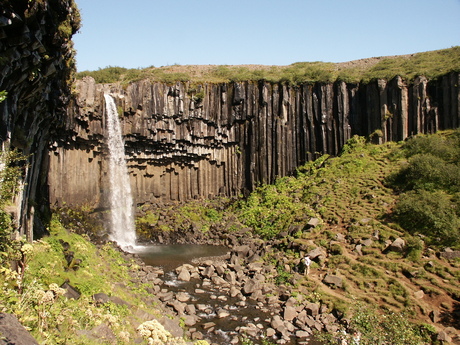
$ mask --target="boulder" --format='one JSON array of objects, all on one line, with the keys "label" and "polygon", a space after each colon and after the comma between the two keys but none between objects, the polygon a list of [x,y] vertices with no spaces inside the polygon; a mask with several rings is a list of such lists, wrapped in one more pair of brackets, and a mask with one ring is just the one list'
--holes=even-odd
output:
[{"label": "boulder", "polygon": [[68,281],[65,281],[60,287],[66,290],[64,296],[69,299],[79,299],[81,294],[80,294],[78,290],[69,284]]},{"label": "boulder", "polygon": [[392,242],[389,247],[388,250],[396,252],[403,252],[405,248],[406,244],[404,240],[402,238],[398,238]]},{"label": "boulder", "polygon": [[213,276],[211,279],[212,283],[216,286],[227,286],[230,284],[227,281],[222,278],[218,276]]},{"label": "boulder", "polygon": [[440,253],[439,254],[439,255],[441,258],[450,259],[460,258],[460,251],[454,251],[450,249],[451,250],[446,249],[446,250]]},{"label": "boulder", "polygon": [[176,299],[181,302],[185,302],[189,301],[191,297],[188,293],[184,292],[178,292],[176,295]]},{"label": "boulder", "polygon": [[39,344],[29,333],[22,325],[14,315],[4,313],[0,313],[0,344],[10,345],[37,345]]},{"label": "boulder", "polygon": [[368,246],[368,247],[372,246],[373,242],[373,240],[369,238],[368,239],[364,239],[360,240],[360,244],[362,244],[364,246]]},{"label": "boulder", "polygon": [[186,304],[181,302],[177,300],[171,300],[173,301],[168,301],[167,305],[172,306],[175,311],[180,315],[186,314],[185,313],[185,309],[187,306]]},{"label": "boulder", "polygon": [[434,310],[430,312],[429,315],[430,318],[433,323],[437,323],[441,321],[441,315],[439,311],[435,310]]},{"label": "boulder", "polygon": [[323,248],[318,247],[308,252],[306,255],[309,255],[311,259],[311,260],[315,260],[317,258],[323,257],[323,259],[327,255]]},{"label": "boulder", "polygon": [[243,292],[247,295],[252,293],[259,289],[259,282],[254,279],[250,279],[244,284],[243,288]]},{"label": "boulder", "polygon": [[190,315],[195,315],[196,313],[196,309],[195,305],[191,304],[188,304],[185,308],[185,312]]},{"label": "boulder", "polygon": [[185,281],[190,281],[191,277],[190,271],[188,269],[184,268],[182,268],[179,273],[178,278],[178,280]]},{"label": "boulder", "polygon": [[233,251],[239,259],[243,259],[253,254],[252,253],[250,247],[247,245],[243,245],[234,248]]},{"label": "boulder", "polygon": [[237,280],[236,275],[237,274],[233,271],[228,271],[230,272],[226,272],[224,278],[229,284],[234,285],[235,285]]},{"label": "boulder", "polygon": [[336,287],[341,288],[343,284],[343,280],[341,277],[334,275],[327,274],[324,278],[323,281],[323,283]]},{"label": "boulder", "polygon": [[305,306],[305,310],[307,314],[314,317],[318,315],[319,313],[320,306],[316,303],[310,303]]},{"label": "boulder", "polygon": [[195,325],[199,319],[196,315],[186,315],[182,317],[183,320],[185,325],[188,327],[191,327]]},{"label": "boulder", "polygon": [[444,331],[439,332],[437,336],[437,340],[442,342],[446,342],[448,343],[452,342],[452,338],[449,336],[447,332],[443,330]]},{"label": "boulder", "polygon": [[109,296],[107,294],[103,293],[97,293],[92,296],[94,301],[97,303],[95,304],[104,304],[108,302],[109,300]]},{"label": "boulder", "polygon": [[297,313],[295,306],[289,306],[289,305],[285,307],[283,315],[284,320],[289,321],[295,320],[293,319],[296,318],[298,313]]},{"label": "boulder", "polygon": [[284,334],[287,330],[285,326],[283,321],[279,315],[275,315],[271,321],[270,326],[271,324],[271,327],[280,333]]},{"label": "boulder", "polygon": [[310,335],[310,333],[304,330],[297,330],[295,334],[297,338],[308,338]]},{"label": "boulder", "polygon": [[215,270],[214,265],[213,267],[212,265],[207,267],[203,270],[202,275],[205,277],[210,278],[215,274]]},{"label": "boulder", "polygon": [[313,228],[317,227],[319,225],[320,221],[318,218],[314,217],[310,219],[307,224],[306,227],[310,229]]},{"label": "boulder", "polygon": [[130,308],[132,307],[132,305],[126,301],[117,296],[111,296],[109,299],[109,301],[117,305],[124,306],[126,306]]},{"label": "boulder", "polygon": [[414,293],[414,297],[417,299],[423,299],[423,298],[425,294],[423,290],[419,290],[415,292]]}]

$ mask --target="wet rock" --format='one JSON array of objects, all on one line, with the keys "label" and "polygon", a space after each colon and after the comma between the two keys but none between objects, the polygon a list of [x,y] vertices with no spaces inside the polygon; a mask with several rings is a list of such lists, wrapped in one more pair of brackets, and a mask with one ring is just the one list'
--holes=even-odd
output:
[{"label": "wet rock", "polygon": [[216,326],[217,325],[213,322],[207,322],[203,324],[203,328],[206,330],[208,330]]},{"label": "wet rock", "polygon": [[172,306],[175,311],[180,315],[186,314],[185,313],[185,309],[187,306],[186,304],[181,302],[177,300],[167,301],[167,305]]},{"label": "wet rock", "polygon": [[217,314],[218,319],[219,318],[225,318],[229,316],[230,316],[230,312],[228,310],[222,309],[218,309],[216,314]]},{"label": "wet rock", "polygon": [[187,269],[185,268],[181,268],[183,269],[179,272],[178,279],[178,280],[185,281],[190,281],[191,277],[190,271]]},{"label": "wet rock", "polygon": [[176,299],[181,302],[185,302],[189,301],[191,297],[188,293],[184,292],[178,292],[176,295]]}]

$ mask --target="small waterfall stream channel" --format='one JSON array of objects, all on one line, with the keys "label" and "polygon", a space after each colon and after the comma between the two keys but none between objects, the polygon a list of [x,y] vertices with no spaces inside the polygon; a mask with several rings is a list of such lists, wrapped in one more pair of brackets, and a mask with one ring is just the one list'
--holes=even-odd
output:
[{"label": "small waterfall stream channel", "polygon": [[240,244],[230,249],[222,246],[200,245],[148,245],[144,246],[137,244],[134,223],[134,209],[125,157],[123,137],[115,103],[113,97],[105,93],[108,139],[111,212],[111,240],[115,241],[121,249],[141,259],[144,264],[140,279],[151,286],[150,291],[173,313],[182,319],[187,331],[187,337],[194,340],[205,339],[215,344],[241,344],[242,337],[248,337],[256,344],[262,344],[264,338],[273,343],[291,345],[298,344],[313,345],[322,344],[311,339],[314,330],[322,330],[334,321],[332,314],[322,313],[319,304],[302,301],[290,296],[289,289],[285,291],[266,278],[273,273],[273,268],[264,265],[259,259],[263,249],[253,244]]}]

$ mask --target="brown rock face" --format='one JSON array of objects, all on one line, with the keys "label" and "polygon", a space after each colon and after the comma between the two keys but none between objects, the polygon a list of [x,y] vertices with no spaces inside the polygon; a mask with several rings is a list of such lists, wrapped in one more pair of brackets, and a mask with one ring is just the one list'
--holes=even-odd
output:
[{"label": "brown rock face", "polygon": [[251,190],[260,182],[272,183],[275,178],[293,173],[298,166],[324,153],[335,155],[352,135],[371,135],[378,142],[402,140],[411,135],[459,126],[459,73],[452,73],[432,82],[421,76],[408,86],[400,77],[389,81],[379,80],[366,84],[348,84],[344,82],[307,84],[294,87],[285,85],[262,82],[192,85],[188,83],[179,83],[172,85],[142,81],[131,84],[125,89],[118,85],[98,85],[90,78],[77,82],[78,97],[68,112],[65,134],[56,136],[51,147],[49,181],[51,203],[104,205],[107,187],[106,166],[105,120],[103,96],[104,92],[110,92],[116,101],[122,121],[126,152],[135,203],[161,203],[211,197],[219,195],[234,196]]}]

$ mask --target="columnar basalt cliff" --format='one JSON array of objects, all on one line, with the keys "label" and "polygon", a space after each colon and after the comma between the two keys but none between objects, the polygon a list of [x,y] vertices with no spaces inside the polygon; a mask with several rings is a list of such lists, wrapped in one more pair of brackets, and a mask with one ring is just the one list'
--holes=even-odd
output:
[{"label": "columnar basalt cliff", "polygon": [[110,93],[115,98],[123,125],[130,176],[136,203],[152,203],[156,204],[222,195],[233,196],[249,191],[261,182],[272,183],[275,178],[293,173],[299,165],[323,153],[335,155],[352,135],[370,135],[377,142],[402,140],[411,135],[458,127],[460,122],[460,110],[459,73],[451,73],[432,81],[420,76],[409,84],[398,77],[390,81],[378,80],[365,84],[348,84],[344,82],[307,84],[296,86],[263,82],[251,82],[195,85],[188,83],[169,85],[144,81],[133,83],[125,88],[117,84],[96,84],[91,77],[77,82],[78,95],[69,109],[64,131],[54,137],[51,147],[49,179],[50,199],[53,204],[89,204],[99,208],[104,206],[107,186],[104,102],[103,93]]},{"label": "columnar basalt cliff", "polygon": [[65,109],[69,99],[71,82],[73,78],[74,51],[70,38],[78,30],[80,17],[73,0],[54,0],[38,1],[18,0],[10,1],[6,0],[1,2],[0,11],[0,91],[7,91],[7,97],[0,105],[0,141],[3,149],[16,149],[29,158],[25,166],[22,184],[23,192],[18,196],[14,213],[19,228],[31,238],[33,227],[44,230],[39,218],[34,216],[37,211],[45,213],[48,203],[47,177],[49,136],[56,128],[60,122],[64,122]]}]

